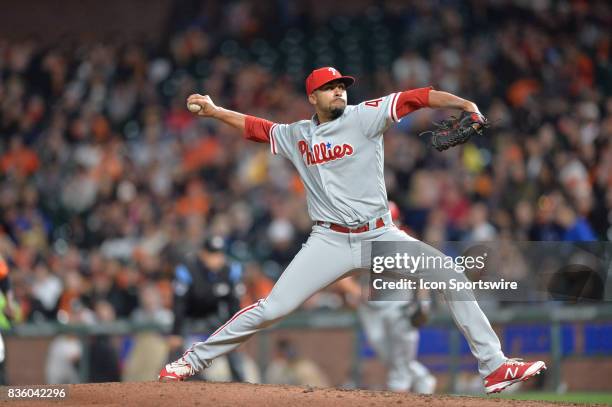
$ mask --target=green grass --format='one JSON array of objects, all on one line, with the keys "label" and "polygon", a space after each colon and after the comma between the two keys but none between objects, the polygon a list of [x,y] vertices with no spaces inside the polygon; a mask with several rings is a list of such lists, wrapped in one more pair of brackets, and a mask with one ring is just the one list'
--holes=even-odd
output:
[{"label": "green grass", "polygon": [[498,398],[524,400],[538,400],[545,401],[577,403],[594,404],[607,404],[612,405],[612,393],[596,392],[574,392],[563,394],[544,392],[521,392],[519,393],[503,394],[492,396],[493,397]]}]

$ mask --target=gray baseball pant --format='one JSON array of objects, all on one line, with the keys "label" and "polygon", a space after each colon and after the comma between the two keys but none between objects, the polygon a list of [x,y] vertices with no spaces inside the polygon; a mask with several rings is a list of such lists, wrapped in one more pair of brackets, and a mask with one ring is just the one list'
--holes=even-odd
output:
[{"label": "gray baseball pant", "polygon": [[387,389],[394,391],[412,391],[423,394],[432,394],[435,390],[436,379],[423,364],[417,360],[417,356],[419,337],[419,330],[412,325],[406,311],[407,305],[400,305],[401,303],[385,301],[386,306],[379,304],[372,306],[368,303],[361,304],[358,309],[358,315],[367,338],[379,358],[387,368]]},{"label": "gray baseball pant", "polygon": [[[362,255],[362,241],[417,241],[387,221],[387,226],[361,233],[341,233],[322,226],[315,225],[307,241],[276,283],[268,296],[241,310],[203,342],[194,343],[185,353],[184,357],[197,371],[209,366],[214,359],[235,349],[257,332],[272,325],[296,309],[309,297],[357,268],[363,268]],[[467,340],[472,353],[478,361],[480,376],[485,377],[501,365],[506,359],[502,352],[499,339],[476,301],[465,301],[465,294],[458,296],[457,291],[448,289],[442,292],[448,304],[455,323]],[[432,247],[423,243],[416,254],[443,255]],[[420,271],[418,276],[425,279],[440,280],[440,275],[433,275],[437,270]],[[465,278],[462,273],[452,277],[457,279]]]}]

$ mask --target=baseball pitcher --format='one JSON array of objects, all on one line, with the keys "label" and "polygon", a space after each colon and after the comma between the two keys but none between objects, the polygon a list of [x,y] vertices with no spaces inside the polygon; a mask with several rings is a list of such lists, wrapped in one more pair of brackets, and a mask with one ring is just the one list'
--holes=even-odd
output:
[{"label": "baseball pitcher", "polygon": [[[289,159],[297,170],[305,187],[309,214],[314,223],[311,234],[299,252],[281,276],[268,296],[239,311],[204,342],[194,343],[178,361],[167,364],[159,373],[159,380],[182,380],[209,366],[214,359],[233,350],[256,333],[275,323],[297,308],[310,296],[357,268],[362,268],[362,242],[374,241],[419,242],[393,225],[389,212],[384,177],[383,134],[388,127],[410,113],[423,107],[459,109],[463,112],[459,121],[445,123],[432,142],[435,148],[455,145],[466,141],[486,126],[486,121],[474,103],[448,93],[425,88],[397,92],[353,106],[347,104],[347,88],[354,83],[354,78],[343,75],[332,66],[313,70],[306,80],[306,94],[315,111],[311,119],[283,125],[215,106],[209,95],[192,94],[187,100],[188,109],[201,117],[214,118],[241,131],[247,140],[269,144],[271,153]],[[477,360],[487,393],[499,392],[514,383],[525,380],[545,369],[544,361],[528,362],[506,358],[501,349],[500,341],[476,301],[457,300],[456,290],[443,290],[453,318]],[[419,271],[418,278],[433,279],[437,270]],[[423,243],[419,248],[432,256],[443,254]]]}]

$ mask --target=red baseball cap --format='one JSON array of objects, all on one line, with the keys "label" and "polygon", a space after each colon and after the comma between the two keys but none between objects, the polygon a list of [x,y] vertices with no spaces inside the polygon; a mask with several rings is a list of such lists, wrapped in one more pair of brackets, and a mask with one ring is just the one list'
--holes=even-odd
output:
[{"label": "red baseball cap", "polygon": [[311,94],[317,89],[329,82],[336,80],[340,80],[344,83],[347,88],[352,85],[355,81],[354,77],[348,76],[344,76],[336,69],[332,67],[324,67],[317,69],[313,70],[307,78],[305,83],[306,87],[306,91],[307,95]]}]

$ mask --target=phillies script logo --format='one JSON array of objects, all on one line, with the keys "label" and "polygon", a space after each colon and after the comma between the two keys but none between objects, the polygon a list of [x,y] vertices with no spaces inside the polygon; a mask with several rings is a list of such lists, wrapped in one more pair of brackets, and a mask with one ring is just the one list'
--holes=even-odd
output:
[{"label": "phillies script logo", "polygon": [[307,165],[317,165],[352,155],[354,150],[352,145],[345,143],[342,145],[333,145],[330,143],[320,143],[314,145],[312,151],[309,151],[308,144],[304,141],[299,141],[298,146],[301,155],[306,157],[306,161]]}]

